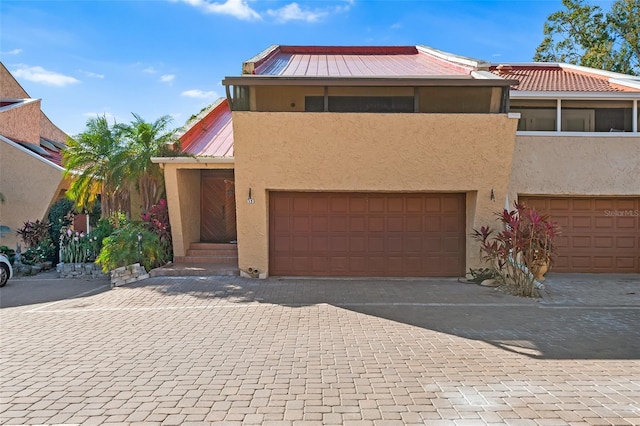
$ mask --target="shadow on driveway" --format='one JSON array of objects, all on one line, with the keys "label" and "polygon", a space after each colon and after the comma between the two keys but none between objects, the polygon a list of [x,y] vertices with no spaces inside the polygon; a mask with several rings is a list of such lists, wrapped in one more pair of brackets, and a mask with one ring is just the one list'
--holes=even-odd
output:
[{"label": "shadow on driveway", "polygon": [[[163,278],[157,277],[124,287],[131,289],[146,287],[166,295],[187,294],[195,298],[207,300],[218,299],[233,303],[266,303],[296,308],[320,304],[328,304],[344,309],[434,331],[485,342],[504,350],[538,359],[603,359],[640,360],[640,304],[635,303],[636,299],[622,305],[602,300],[604,282],[593,282],[593,291],[598,300],[589,298],[590,284],[588,277],[582,281],[581,299],[589,300],[590,304],[563,303],[562,286],[555,286],[553,293],[556,298],[542,301],[514,297],[490,288],[459,282],[454,279],[284,279],[251,280],[234,277],[217,277]],[[640,282],[631,282],[631,286],[640,292]]]},{"label": "shadow on driveway", "polygon": [[86,297],[101,293],[110,289],[110,283],[108,278],[103,278],[91,280],[75,279],[59,279],[55,271],[48,271],[34,276],[22,277],[15,277],[9,281],[5,287],[0,288],[0,308],[6,308],[23,306],[46,303],[51,303],[70,299]]}]

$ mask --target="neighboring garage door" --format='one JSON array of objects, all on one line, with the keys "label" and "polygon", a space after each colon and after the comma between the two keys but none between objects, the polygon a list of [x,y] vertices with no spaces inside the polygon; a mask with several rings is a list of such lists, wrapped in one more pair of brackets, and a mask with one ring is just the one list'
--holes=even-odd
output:
[{"label": "neighboring garage door", "polygon": [[557,238],[558,256],[552,270],[556,272],[610,272],[629,273],[640,272],[640,198],[624,198],[594,197],[590,198],[568,197],[544,197],[520,196],[519,200],[524,202],[528,206],[550,214],[552,219],[561,226],[561,236]]},{"label": "neighboring garage door", "polygon": [[465,256],[465,194],[385,193],[327,193],[271,192],[269,207],[270,274],[285,276],[457,276],[464,274]]}]

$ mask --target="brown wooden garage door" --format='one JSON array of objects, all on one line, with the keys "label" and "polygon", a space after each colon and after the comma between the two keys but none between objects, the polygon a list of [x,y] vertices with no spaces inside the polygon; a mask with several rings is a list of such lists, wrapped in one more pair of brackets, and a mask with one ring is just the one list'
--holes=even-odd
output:
[{"label": "brown wooden garage door", "polygon": [[640,198],[614,198],[542,197],[520,196],[519,200],[524,201],[526,205],[547,212],[561,227],[562,234],[557,240],[558,256],[552,270],[556,272],[614,272],[627,273],[640,272]]},{"label": "brown wooden garage door", "polygon": [[270,275],[299,276],[458,276],[464,273],[465,257],[465,194],[381,193],[328,193],[270,192],[270,251]]}]

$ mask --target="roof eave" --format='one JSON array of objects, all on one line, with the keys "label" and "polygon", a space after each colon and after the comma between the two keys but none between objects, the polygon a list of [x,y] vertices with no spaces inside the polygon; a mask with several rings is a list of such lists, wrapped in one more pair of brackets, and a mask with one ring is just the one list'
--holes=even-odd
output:
[{"label": "roof eave", "polygon": [[589,92],[567,91],[525,91],[511,90],[510,95],[511,98],[525,98],[568,99],[574,98],[575,99],[627,99],[631,100],[636,99],[640,99],[640,92]]},{"label": "roof eave", "polygon": [[410,86],[440,86],[501,87],[517,85],[519,81],[509,79],[471,78],[467,76],[456,75],[446,76],[402,76],[372,77],[331,77],[287,76],[247,75],[233,77],[228,75],[221,83],[226,86],[358,86],[362,87],[367,86],[405,87]]},{"label": "roof eave", "polygon": [[152,163],[165,164],[169,163],[188,164],[233,164],[235,161],[235,157],[216,157],[194,156],[190,156],[186,157],[152,157],[151,159]]}]

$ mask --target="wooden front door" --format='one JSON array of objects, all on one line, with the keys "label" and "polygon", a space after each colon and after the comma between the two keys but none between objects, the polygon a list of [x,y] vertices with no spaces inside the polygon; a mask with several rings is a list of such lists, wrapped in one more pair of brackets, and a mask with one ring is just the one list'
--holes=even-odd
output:
[{"label": "wooden front door", "polygon": [[202,242],[209,242],[228,243],[237,239],[234,176],[233,171],[227,170],[203,170],[201,173],[201,223],[200,238]]}]

